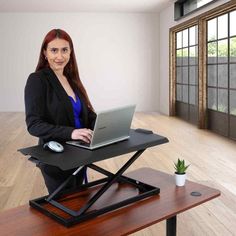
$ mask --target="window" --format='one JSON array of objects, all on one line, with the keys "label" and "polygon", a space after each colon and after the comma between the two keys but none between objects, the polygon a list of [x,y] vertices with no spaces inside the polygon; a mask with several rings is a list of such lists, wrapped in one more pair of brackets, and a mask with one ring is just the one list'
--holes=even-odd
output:
[{"label": "window", "polygon": [[179,0],[175,2],[175,20],[177,20],[205,6],[217,0]]},{"label": "window", "polygon": [[199,128],[207,128],[222,135],[227,136],[236,140],[236,29],[235,25],[236,19],[236,3],[231,1],[188,21],[183,23],[170,29],[171,36],[170,39],[171,44],[170,65],[170,114],[175,115],[192,123],[198,124]]},{"label": "window", "polygon": [[[178,104],[177,114],[181,117],[193,123],[197,122],[197,110],[196,106],[198,105],[198,26],[192,26],[176,33],[176,100]],[[194,112],[196,114],[190,115]],[[189,111],[192,110],[192,113]]]},{"label": "window", "polygon": [[228,13],[221,16],[213,19],[207,22],[207,79],[208,101],[208,109],[216,110],[217,111],[227,113],[228,111],[228,46],[229,48],[228,41],[229,43],[228,36]]},{"label": "window", "polygon": [[234,26],[233,26],[236,21],[236,10],[230,12],[214,18],[208,21],[207,22],[207,96],[208,118],[209,116],[211,123],[207,124],[209,128],[223,135],[236,138],[236,132],[233,128],[236,121],[236,31]]}]

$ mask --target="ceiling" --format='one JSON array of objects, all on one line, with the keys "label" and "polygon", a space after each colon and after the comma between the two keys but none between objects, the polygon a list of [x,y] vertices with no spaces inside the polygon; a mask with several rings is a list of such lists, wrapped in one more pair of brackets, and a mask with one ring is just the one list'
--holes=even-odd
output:
[{"label": "ceiling", "polygon": [[159,12],[170,4],[175,2],[175,0],[0,0],[0,12],[145,12]]}]

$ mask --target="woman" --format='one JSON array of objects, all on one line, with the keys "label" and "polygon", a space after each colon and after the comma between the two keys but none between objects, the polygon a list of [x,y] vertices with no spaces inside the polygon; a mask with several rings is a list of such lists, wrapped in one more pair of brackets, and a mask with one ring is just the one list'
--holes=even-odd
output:
[{"label": "woman", "polygon": [[[92,131],[96,117],[85,89],[80,79],[78,70],[72,41],[69,35],[64,31],[60,29],[52,29],[45,37],[41,49],[38,64],[35,73],[30,74],[25,87],[25,102],[26,122],[29,133],[34,136],[39,137],[39,143],[43,144],[51,140],[60,142],[64,142],[68,140],[80,140],[89,143],[92,135]],[[44,178],[49,194],[53,192],[66,178],[72,174],[75,170],[63,171],[56,167],[40,163],[38,165]],[[86,175],[86,170],[80,172],[75,179],[68,187],[72,188],[78,185],[82,184],[83,180]]]}]

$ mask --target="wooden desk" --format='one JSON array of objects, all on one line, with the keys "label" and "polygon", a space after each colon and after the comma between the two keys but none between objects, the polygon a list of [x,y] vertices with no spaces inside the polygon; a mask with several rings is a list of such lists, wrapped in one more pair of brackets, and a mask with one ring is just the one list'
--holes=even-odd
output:
[{"label": "wooden desk", "polygon": [[[127,176],[143,181],[152,185],[160,187],[160,194],[149,198],[131,205],[114,211],[68,228],[61,225],[45,215],[27,205],[5,211],[0,214],[0,229],[1,235],[34,236],[64,235],[68,236],[73,235],[88,235],[105,236],[126,235],[133,233],[163,220],[167,220],[167,227],[168,235],[174,235],[176,215],[180,213],[203,203],[219,196],[221,191],[202,185],[188,181],[184,187],[176,187],[174,181],[174,177],[170,175],[148,168],[144,168],[128,173]],[[95,208],[108,202],[113,202],[117,200],[130,195],[136,193],[136,190],[127,185],[120,187],[115,183],[98,202],[92,207]],[[68,200],[68,204],[72,206],[78,206],[89,197],[91,197],[91,190],[84,194],[81,201],[78,201],[78,198],[65,198],[64,201]],[[198,191],[203,195],[195,197],[189,194],[194,191]]]}]

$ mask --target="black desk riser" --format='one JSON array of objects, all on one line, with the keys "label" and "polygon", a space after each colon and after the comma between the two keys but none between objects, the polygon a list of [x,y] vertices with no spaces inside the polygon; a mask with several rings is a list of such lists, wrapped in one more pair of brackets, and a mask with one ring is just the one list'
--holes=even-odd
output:
[{"label": "black desk riser", "polygon": [[[64,145],[64,153],[55,153],[43,149],[42,145],[39,145],[18,150],[23,154],[31,156],[41,162],[49,165],[56,166],[63,170],[67,170],[77,168],[77,170],[67,179],[51,194],[34,200],[30,200],[30,205],[62,224],[68,227],[83,221],[122,207],[151,196],[160,193],[160,189],[159,188],[122,175],[135,160],[148,148],[168,142],[168,139],[162,136],[155,134],[149,134],[137,132],[134,130],[130,130],[130,138],[127,140],[103,147],[92,151],[69,145]],[[138,189],[139,194],[114,204],[101,208],[101,209],[89,211],[89,209],[105,192],[115,182],[119,184],[127,183]],[[70,194],[83,191],[87,189],[99,185],[103,186],[89,200],[88,202],[77,211],[70,209],[57,201],[64,196]],[[65,191],[65,187],[85,166],[101,173],[108,177],[84,184],[76,189]],[[93,163],[124,154],[130,153],[131,152],[135,152],[135,154],[114,174],[102,168],[97,166]],[[44,207],[45,203],[49,203],[55,207],[65,212],[71,216],[70,218],[64,218],[52,212]]]}]

